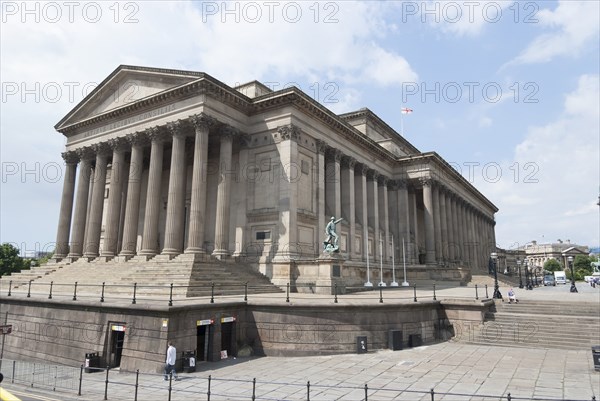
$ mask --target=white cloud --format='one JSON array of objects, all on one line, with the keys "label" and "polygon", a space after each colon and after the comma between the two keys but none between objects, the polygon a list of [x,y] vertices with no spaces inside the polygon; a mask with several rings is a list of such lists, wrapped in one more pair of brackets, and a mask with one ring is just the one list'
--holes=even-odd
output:
[{"label": "white cloud", "polygon": [[576,56],[590,44],[596,53],[598,49],[598,38],[600,27],[600,20],[598,16],[600,12],[600,3],[596,1],[571,1],[561,0],[554,11],[546,9],[541,10],[536,16],[541,27],[551,29],[555,31],[542,34],[536,38],[512,61],[507,64],[521,64],[547,62],[557,56]]},{"label": "white cloud", "polygon": [[540,232],[548,238],[562,238],[567,237],[588,245],[598,244],[598,208],[595,204],[597,200],[600,178],[600,121],[600,92],[598,75],[584,75],[579,78],[578,87],[572,92],[566,95],[564,103],[564,113],[555,120],[545,125],[530,127],[523,141],[516,146],[513,160],[501,162],[502,178],[496,182],[485,182],[480,186],[483,192],[496,203],[500,210],[497,216],[497,235],[500,243],[514,241],[516,236],[523,241],[539,238]]}]

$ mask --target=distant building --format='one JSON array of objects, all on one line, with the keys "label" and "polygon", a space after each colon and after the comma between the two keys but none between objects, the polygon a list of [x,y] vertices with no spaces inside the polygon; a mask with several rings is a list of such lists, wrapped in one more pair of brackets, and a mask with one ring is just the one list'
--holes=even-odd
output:
[{"label": "distant building", "polygon": [[538,244],[535,240],[518,249],[524,251],[526,260],[528,265],[533,268],[543,268],[545,261],[552,259],[556,259],[563,267],[567,267],[567,262],[566,257],[570,256],[585,255],[589,255],[589,248],[590,247],[571,243],[570,240],[563,241],[559,239],[556,243]]}]

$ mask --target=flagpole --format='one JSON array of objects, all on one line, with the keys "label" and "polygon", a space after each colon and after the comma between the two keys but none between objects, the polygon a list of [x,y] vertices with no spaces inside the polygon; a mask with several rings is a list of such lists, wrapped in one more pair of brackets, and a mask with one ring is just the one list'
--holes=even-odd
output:
[{"label": "flagpole", "polygon": [[380,277],[380,281],[379,286],[382,287],[386,287],[386,283],[384,282],[383,281],[383,243],[381,233],[380,234]]},{"label": "flagpole", "polygon": [[367,276],[367,282],[363,285],[366,287],[372,287],[373,285],[370,281],[370,273],[369,258],[368,239],[368,235],[367,235],[365,243],[366,258]]},{"label": "flagpole", "polygon": [[406,279],[406,266],[405,249],[404,242],[404,238],[403,236],[402,242],[403,256],[404,274],[404,281],[402,282],[402,286],[405,287],[409,286],[409,284]]},{"label": "flagpole", "polygon": [[398,285],[395,278],[395,260],[394,256],[395,252],[393,235],[392,233],[392,260],[393,276],[393,280],[391,284],[389,285],[392,287],[397,287]]}]

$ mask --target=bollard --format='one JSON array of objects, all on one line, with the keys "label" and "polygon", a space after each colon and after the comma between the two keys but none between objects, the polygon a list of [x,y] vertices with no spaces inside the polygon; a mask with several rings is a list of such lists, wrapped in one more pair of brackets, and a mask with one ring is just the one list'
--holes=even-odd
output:
[{"label": "bollard", "polygon": [[256,378],[253,378],[252,396],[251,399],[253,401],[255,401],[256,397],[255,395],[256,383]]},{"label": "bollard", "polygon": [[416,284],[415,283],[413,287],[414,291],[414,302],[417,302],[416,288]]},{"label": "bollard", "polygon": [[431,397],[431,401],[435,401],[435,393],[433,388],[431,388],[430,391]]},{"label": "bollard", "polygon": [[16,365],[16,361],[13,360],[12,368],[12,372],[11,383],[14,384],[15,373]]},{"label": "bollard", "polygon": [[28,298],[30,297],[30,293],[31,285],[33,280],[29,280],[28,286],[28,290],[27,297]]},{"label": "bollard", "polygon": [[137,401],[138,392],[139,380],[139,369],[137,369],[136,372],[135,390],[134,395],[134,401]]},{"label": "bollard", "polygon": [[35,369],[35,363],[33,363],[32,377],[31,386],[33,389],[34,385]]},{"label": "bollard", "polygon": [[211,391],[211,375],[209,375],[208,378],[207,396],[207,401],[210,401]]},{"label": "bollard", "polygon": [[307,396],[306,401],[310,401],[310,381],[307,381]]},{"label": "bollard", "polygon": [[169,376],[168,399],[168,401],[171,401],[172,385],[172,378],[173,374],[172,369]]},{"label": "bollard", "polygon": [[104,296],[105,286],[105,282],[103,282],[102,285],[101,297],[100,302],[104,302]]},{"label": "bollard", "polygon": [[508,393],[507,396],[507,400],[510,401],[512,400],[511,393]]},{"label": "bollard", "polygon": [[81,396],[82,380],[83,375],[82,375],[84,367],[83,365],[84,364],[80,365],[80,372],[79,381],[78,396]]},{"label": "bollard", "polygon": [[136,304],[136,296],[137,284],[135,281],[134,285],[133,294],[132,304]]},{"label": "bollard", "polygon": [[54,378],[54,382],[53,391],[56,391],[57,373],[58,366],[54,366],[55,370]]},{"label": "bollard", "polygon": [[476,300],[477,300],[479,299],[478,294],[478,288],[477,284],[475,284]]},{"label": "bollard", "polygon": [[74,292],[73,299],[71,300],[76,301],[77,299],[76,295],[77,291],[77,282],[75,282],[74,287]]},{"label": "bollard", "polygon": [[337,283],[338,282],[334,283],[334,303],[338,303],[337,290]]},{"label": "bollard", "polygon": [[53,281],[51,281],[50,285],[50,289],[48,299],[52,299],[52,295]]},{"label": "bollard", "polygon": [[210,303],[214,303],[214,286],[215,286],[214,282],[211,282],[211,296]]},{"label": "bollard", "polygon": [[168,305],[171,306],[173,305],[173,283],[171,283],[170,286],[170,292],[169,301]]},{"label": "bollard", "polygon": [[108,382],[109,384],[108,376],[109,378],[109,368],[107,365],[106,369],[106,373],[105,386],[104,400],[107,400]]},{"label": "bollard", "polygon": [[487,300],[489,298],[488,291],[488,287],[486,283],[485,287],[486,297]]},{"label": "bollard", "polygon": [[10,280],[9,283],[9,288],[8,295],[6,296],[11,296],[12,284],[12,280]]},{"label": "bollard", "polygon": [[247,301],[248,299],[248,282],[245,282],[244,289],[244,301]]},{"label": "bollard", "polygon": [[288,303],[290,302],[289,297],[290,285],[291,284],[287,283],[286,288],[286,302]]},{"label": "bollard", "polygon": [[434,282],[433,287],[433,300],[437,300],[436,295],[436,286]]},{"label": "bollard", "polygon": [[368,386],[366,383],[364,387],[365,395],[365,399],[363,400],[368,401]]},{"label": "bollard", "polygon": [[379,303],[383,303],[382,291],[382,287],[383,286],[379,285],[379,292],[380,294]]}]

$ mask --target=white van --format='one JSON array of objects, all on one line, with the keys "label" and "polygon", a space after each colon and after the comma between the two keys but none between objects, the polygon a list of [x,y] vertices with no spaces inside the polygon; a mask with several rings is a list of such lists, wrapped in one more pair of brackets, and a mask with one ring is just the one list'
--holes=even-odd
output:
[{"label": "white van", "polygon": [[556,271],[554,272],[555,280],[556,284],[565,284],[567,283],[565,271]]}]

